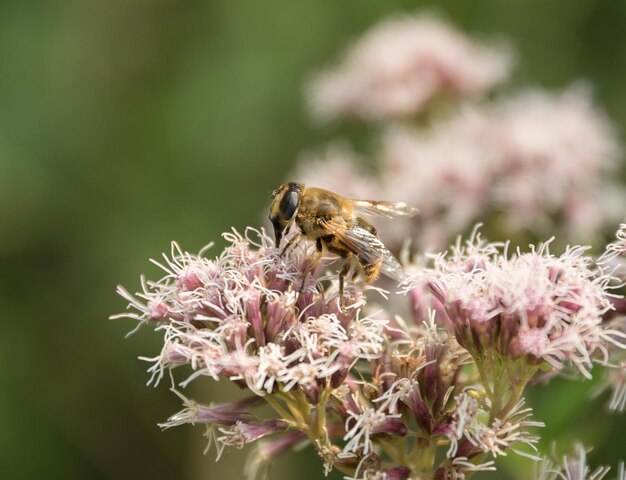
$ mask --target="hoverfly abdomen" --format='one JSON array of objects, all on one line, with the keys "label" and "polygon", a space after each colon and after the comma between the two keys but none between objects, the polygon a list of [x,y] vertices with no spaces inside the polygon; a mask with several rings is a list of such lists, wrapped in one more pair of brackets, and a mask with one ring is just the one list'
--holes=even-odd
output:
[{"label": "hoverfly abdomen", "polygon": [[365,263],[359,256],[359,262],[362,269],[364,278],[367,283],[369,283],[377,279],[381,271],[382,259],[379,259],[373,263]]}]

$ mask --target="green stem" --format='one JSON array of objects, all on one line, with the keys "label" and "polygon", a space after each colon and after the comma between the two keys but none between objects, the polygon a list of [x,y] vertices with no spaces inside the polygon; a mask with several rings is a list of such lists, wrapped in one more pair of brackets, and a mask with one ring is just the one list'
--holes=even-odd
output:
[{"label": "green stem", "polygon": [[294,426],[298,427],[299,424],[291,414],[283,407],[278,399],[274,398],[270,395],[267,395],[263,397],[267,404],[271,406],[278,415],[283,419]]},{"label": "green stem", "polygon": [[508,401],[504,407],[497,413],[497,417],[504,418],[515,406],[518,402],[522,395],[525,388],[528,383],[538,370],[539,366],[527,366],[527,371],[521,377],[518,381]]},{"label": "green stem", "polygon": [[495,402],[494,393],[491,388],[489,379],[486,371],[484,367],[483,360],[485,359],[474,357],[475,363],[483,386],[487,395],[493,404]]},{"label": "green stem", "polygon": [[276,394],[284,401],[288,408],[293,418],[302,425],[304,425],[303,429],[308,430],[309,422],[305,419],[308,415],[308,405],[305,401],[305,404],[307,407],[304,411],[301,408],[301,404],[296,397],[295,399],[291,392],[288,393],[280,392]]},{"label": "green stem", "polygon": [[500,412],[502,403],[504,399],[505,394],[509,388],[508,379],[502,373],[504,372],[500,371],[495,372],[494,379],[493,395],[491,408],[489,420],[489,424],[492,423],[497,413]]},{"label": "green stem", "polygon": [[395,466],[402,465],[406,465],[406,454],[405,443],[404,438],[392,438],[385,440],[380,439],[376,441],[376,442],[390,458]]},{"label": "green stem", "polygon": [[433,471],[436,458],[437,441],[431,437],[423,441],[417,440],[408,456],[409,466],[411,470],[426,473],[430,475]]},{"label": "green stem", "polygon": [[316,409],[317,419],[317,424],[315,433],[317,438],[326,442],[327,442],[328,438],[328,433],[326,429],[326,407],[332,391],[330,388],[324,388],[321,393],[320,400]]}]

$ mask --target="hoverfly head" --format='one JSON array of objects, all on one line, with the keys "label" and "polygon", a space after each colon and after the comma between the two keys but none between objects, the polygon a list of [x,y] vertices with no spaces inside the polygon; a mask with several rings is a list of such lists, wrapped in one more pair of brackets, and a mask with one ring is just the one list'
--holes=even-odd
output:
[{"label": "hoverfly head", "polygon": [[303,184],[293,182],[289,182],[280,186],[279,188],[273,191],[272,196],[273,200],[270,209],[269,218],[273,225],[275,236],[275,244],[278,249],[285,229],[289,227],[294,220],[299,206],[304,188]]}]

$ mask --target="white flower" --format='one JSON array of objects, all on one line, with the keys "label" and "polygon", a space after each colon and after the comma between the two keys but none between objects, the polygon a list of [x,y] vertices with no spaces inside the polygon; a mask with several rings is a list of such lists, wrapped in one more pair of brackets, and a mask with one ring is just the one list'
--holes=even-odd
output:
[{"label": "white flower", "polygon": [[327,357],[322,357],[311,361],[302,361],[297,363],[290,367],[286,368],[279,373],[279,379],[283,385],[283,391],[288,391],[297,385],[307,388],[311,388],[315,386],[318,379],[324,379],[329,377],[339,369],[339,365],[333,364]]},{"label": "white flower", "polygon": [[[538,451],[535,445],[539,440],[538,436],[530,435],[525,429],[528,427],[544,427],[545,423],[531,420],[532,408],[523,408],[524,404],[523,398],[514,407],[503,419],[496,418],[490,426],[480,423],[467,426],[465,430],[465,436],[472,444],[484,452],[489,452],[496,458],[498,455],[507,456],[507,450],[513,445],[521,443],[530,447],[534,452]],[[516,448],[511,448],[515,453],[535,460],[539,460],[538,456],[521,451]]]},{"label": "white flower", "polygon": [[373,403],[377,403],[379,410],[384,411],[386,410],[393,414],[398,413],[398,402],[406,402],[411,391],[418,386],[418,382],[408,378],[399,378],[380,396],[373,400]]},{"label": "white flower", "polygon": [[[587,454],[589,450],[585,448],[581,443],[575,444],[574,453],[563,455],[561,462],[558,466],[550,459],[544,458],[535,471],[534,480],[600,480],[604,479],[611,469],[609,466],[600,466],[592,471],[587,462]],[[626,473],[624,467],[624,462],[620,462],[618,466],[618,471],[616,480],[626,480]]]},{"label": "white flower", "polygon": [[283,351],[283,347],[273,343],[271,343],[260,348],[258,353],[259,357],[259,362],[256,371],[254,384],[257,391],[264,390],[271,394],[278,377],[279,373],[287,367],[288,361],[285,357]]},{"label": "white flower", "polygon": [[607,267],[613,274],[622,279],[626,280],[626,223],[620,224],[620,226],[616,234],[616,240],[606,246],[605,250],[598,260],[600,264]]},{"label": "white flower", "polygon": [[462,393],[455,397],[456,404],[451,416],[450,429],[448,436],[451,445],[446,453],[447,458],[452,458],[456,455],[458,447],[458,442],[465,434],[466,425],[476,426],[479,410],[478,401],[466,393]]},{"label": "white flower", "polygon": [[472,463],[465,457],[457,457],[452,460],[452,465],[447,470],[448,477],[445,477],[450,480],[466,480],[466,473],[468,473],[467,477],[471,476],[473,473],[483,471],[496,471],[495,463],[493,460],[477,464]]},{"label": "white flower", "polygon": [[[347,442],[344,448],[344,452],[356,452],[362,449],[363,455],[367,456],[372,450],[371,435],[377,433],[377,429],[381,427],[388,419],[395,418],[400,418],[399,414],[393,415],[389,415],[379,410],[371,408],[366,408],[360,413],[350,412],[350,416],[346,421],[346,433],[344,438]],[[355,420],[351,428],[348,426]]]}]

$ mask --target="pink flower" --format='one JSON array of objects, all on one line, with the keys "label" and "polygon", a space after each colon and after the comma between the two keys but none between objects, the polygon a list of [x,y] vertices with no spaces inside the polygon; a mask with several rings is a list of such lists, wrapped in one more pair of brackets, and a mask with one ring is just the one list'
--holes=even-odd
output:
[{"label": "pink flower", "polygon": [[502,49],[484,45],[467,37],[433,15],[395,17],[376,25],[351,47],[346,54],[342,64],[318,75],[311,86],[310,101],[313,112],[324,119],[342,116],[353,116],[375,120],[410,116],[428,109],[436,99],[446,96],[465,98],[485,92],[500,82],[507,76],[511,62],[510,56]]},{"label": "pink flower", "polygon": [[614,131],[604,114],[594,107],[588,91],[576,85],[559,94],[551,94],[541,91],[528,91],[492,104],[465,106],[456,113],[424,130],[413,130],[405,127],[389,129],[384,136],[381,168],[382,196],[416,205],[421,211],[413,222],[391,223],[383,230],[397,245],[409,235],[416,236],[418,247],[435,250],[444,246],[453,235],[496,213],[500,220],[498,226],[507,236],[522,229],[533,229],[540,233],[552,226],[560,228],[561,235],[582,239],[592,238],[599,228],[624,214],[616,205],[623,205],[626,199],[622,190],[607,176],[616,165],[620,150]]},{"label": "pink flower", "polygon": [[585,247],[570,247],[560,257],[550,254],[547,243],[525,254],[520,251],[508,255],[506,247],[483,242],[477,234],[461,246],[460,240],[449,255],[441,255],[436,258],[433,270],[424,274],[434,295],[445,307],[448,319],[457,339],[469,352],[481,356],[483,351],[493,350],[513,358],[524,357],[530,361],[542,360],[558,371],[571,361],[584,376],[590,377],[593,355],[599,352],[603,360],[607,358],[609,344],[624,348],[623,340],[626,335],[605,325],[602,316],[613,307],[610,300],[610,278],[600,269],[593,266],[592,259],[584,255]]},{"label": "pink flower", "polygon": [[380,192],[379,180],[374,177],[372,173],[367,172],[363,167],[365,160],[348,145],[340,144],[332,144],[320,152],[308,152],[300,156],[295,169],[290,175],[291,179],[301,181],[306,184],[322,188],[345,195],[350,198],[371,199],[376,199]]},{"label": "pink flower", "polygon": [[601,264],[619,278],[626,279],[626,223],[620,224],[620,226],[616,234],[616,240],[606,246],[605,250],[599,259],[599,263]]},{"label": "pink flower", "polygon": [[401,422],[396,419],[401,415],[390,415],[378,410],[369,408],[359,413],[350,412],[350,417],[346,422],[346,434],[343,439],[348,441],[344,448],[344,452],[356,452],[362,450],[364,455],[368,455],[372,450],[371,436],[382,433],[389,433],[396,436],[404,436],[407,432],[407,427]]},{"label": "pink flower", "polygon": [[[614,131],[604,114],[593,106],[589,92],[579,86],[573,86],[557,96],[538,91],[528,91],[494,106],[490,116],[492,121],[488,127],[493,132],[492,147],[498,158],[503,179],[498,185],[496,198],[504,208],[511,208],[519,223],[526,224],[540,211],[549,212],[562,211],[574,230],[593,231],[602,223],[602,204],[598,204],[597,192],[601,187],[601,176],[614,166],[620,152]],[[580,215],[579,210],[586,214],[593,213],[597,215]]]},{"label": "pink flower", "polygon": [[223,434],[216,439],[218,446],[218,459],[225,446],[230,446],[241,449],[247,444],[270,435],[284,431],[288,428],[288,424],[284,421],[280,420],[268,420],[257,423],[250,423],[238,422],[232,426],[218,429]]},{"label": "pink flower", "polygon": [[143,282],[144,291],[138,295],[149,302],[144,304],[120,287],[119,292],[130,301],[129,306],[137,312],[125,315],[142,323],[155,322],[165,333],[163,349],[151,369],[157,382],[165,369],[189,364],[195,372],[183,384],[189,383],[200,376],[225,377],[261,395],[278,390],[288,391],[297,387],[309,394],[341,367],[334,360],[344,352],[346,343],[351,344],[353,356],[350,361],[375,358],[382,350],[384,322],[358,316],[363,296],[350,285],[346,292],[352,295],[343,311],[338,306],[337,290],[325,291],[315,284],[298,291],[313,258],[306,246],[293,248],[282,259],[265,233],[249,230],[247,238],[236,233],[224,234],[231,244],[214,260],[184,252],[174,243],[171,258],[165,257],[165,264],[157,263],[165,270],[166,276],[155,282]]},{"label": "pink flower", "polygon": [[473,129],[474,115],[469,112],[457,118],[440,124],[429,130],[421,132],[399,127],[388,129],[383,138],[381,173],[381,196],[392,201],[402,201],[418,206],[420,213],[413,221],[387,222],[383,231],[383,239],[398,246],[408,237],[414,238],[419,249],[436,250],[446,245],[453,232],[461,231],[474,223],[489,206],[493,181],[494,157],[477,143]]},{"label": "pink flower", "polygon": [[206,405],[199,404],[186,398],[182,394],[175,392],[183,401],[186,408],[171,416],[166,423],[160,424],[163,429],[188,423],[194,424],[201,423],[223,425],[232,425],[238,422],[250,422],[255,418],[251,413],[251,409],[263,401],[261,397],[250,397],[246,399],[238,401],[225,403]]}]

